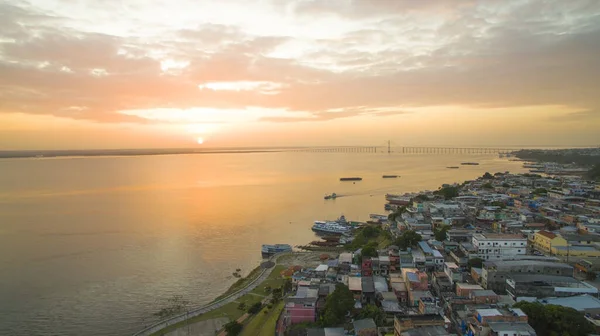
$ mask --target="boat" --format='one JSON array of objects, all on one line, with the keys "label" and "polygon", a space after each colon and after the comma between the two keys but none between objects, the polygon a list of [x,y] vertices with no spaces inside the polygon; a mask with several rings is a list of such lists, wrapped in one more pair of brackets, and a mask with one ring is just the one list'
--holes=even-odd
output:
[{"label": "boat", "polygon": [[545,173],[545,170],[543,169],[530,169],[529,172],[534,173]]},{"label": "boat", "polygon": [[341,180],[339,181],[362,181],[362,178],[360,177],[343,177],[339,179]]},{"label": "boat", "polygon": [[406,205],[410,204],[411,200],[411,196],[406,196],[391,194],[386,194],[385,197],[387,201],[391,204],[398,205]]},{"label": "boat", "polygon": [[479,163],[473,162],[465,162],[461,163],[461,165],[479,165]]},{"label": "boat", "polygon": [[459,169],[459,167],[457,166],[449,166],[445,168],[452,169]]},{"label": "boat", "polygon": [[335,193],[331,193],[333,194],[327,195],[323,198],[326,200],[333,199],[337,198],[337,194]]},{"label": "boat", "polygon": [[339,224],[335,222],[329,222],[315,221],[315,223],[312,227],[312,230],[316,232],[330,234],[335,234],[340,235],[346,233],[350,231],[350,228],[347,226]]},{"label": "boat", "polygon": [[383,175],[382,178],[397,178],[400,176],[396,175]]},{"label": "boat", "polygon": [[291,245],[287,244],[276,244],[272,245],[264,244],[263,243],[261,251],[264,256],[267,256],[272,255],[278,253],[286,252],[290,252],[293,250],[292,249]]}]

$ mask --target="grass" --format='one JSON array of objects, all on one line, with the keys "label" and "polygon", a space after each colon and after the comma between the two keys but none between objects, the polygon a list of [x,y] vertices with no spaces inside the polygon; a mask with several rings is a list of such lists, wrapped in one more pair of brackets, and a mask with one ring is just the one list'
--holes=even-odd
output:
[{"label": "grass", "polygon": [[226,292],[214,299],[211,303],[219,300],[229,295],[238,291],[243,288],[249,283],[258,277],[261,271],[262,270],[260,266],[258,266],[249,273],[246,277],[238,279],[235,283],[230,286]]},{"label": "grass", "polygon": [[[240,335],[241,336],[272,336],[275,330],[276,324],[280,314],[284,307],[284,303],[285,302],[281,301],[270,310],[266,306],[257,315],[253,316],[249,323],[245,326]],[[265,314],[264,312],[268,312]]]},{"label": "grass", "polygon": [[[152,336],[157,336],[164,335],[170,332],[190,324],[215,318],[226,317],[230,319],[231,321],[236,320],[246,312],[238,309],[237,310],[239,303],[244,302],[248,308],[253,304],[262,300],[268,294],[265,290],[266,285],[272,288],[280,287],[284,281],[279,274],[287,268],[281,265],[277,265],[272,269],[270,274],[264,282],[249,293],[228,304],[204,314],[167,327],[151,335]],[[238,287],[238,290],[242,287]],[[261,312],[259,314],[265,314]]]}]

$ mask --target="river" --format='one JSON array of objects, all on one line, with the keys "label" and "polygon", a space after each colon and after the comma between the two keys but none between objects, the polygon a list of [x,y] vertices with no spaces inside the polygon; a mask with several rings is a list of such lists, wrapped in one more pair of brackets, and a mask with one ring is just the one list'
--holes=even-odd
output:
[{"label": "river", "polygon": [[[239,267],[245,275],[261,261],[260,246],[264,243],[304,244],[313,240],[312,221],[319,219],[335,219],[342,213],[350,220],[367,220],[370,213],[383,214],[384,194],[436,189],[443,183],[460,182],[480,176],[485,172],[523,172],[520,162],[512,162],[493,155],[467,155],[292,153],[270,153],[178,155],[111,157],[16,159],[0,159],[0,335],[128,335],[153,322],[153,314],[162,308],[170,298],[180,294],[195,306],[207,303],[224,291],[236,280],[231,274]],[[462,166],[458,169],[445,169],[464,161],[477,161],[480,166]],[[338,182],[342,176],[361,176],[362,182]],[[334,192],[344,196],[335,200],[323,201],[324,194]],[[397,179],[381,179],[382,174],[402,175]]]}]

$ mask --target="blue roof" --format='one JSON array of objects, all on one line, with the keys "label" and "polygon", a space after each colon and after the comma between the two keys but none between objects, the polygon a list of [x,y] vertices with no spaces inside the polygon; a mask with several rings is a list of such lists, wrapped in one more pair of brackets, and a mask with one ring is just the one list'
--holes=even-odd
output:
[{"label": "blue roof", "polygon": [[433,250],[432,249],[428,244],[427,242],[422,241],[418,242],[418,243],[420,247],[423,251],[424,253],[429,254],[433,254]]},{"label": "blue roof", "polygon": [[412,282],[419,282],[419,279],[416,273],[411,272],[407,272],[406,274],[409,281]]}]

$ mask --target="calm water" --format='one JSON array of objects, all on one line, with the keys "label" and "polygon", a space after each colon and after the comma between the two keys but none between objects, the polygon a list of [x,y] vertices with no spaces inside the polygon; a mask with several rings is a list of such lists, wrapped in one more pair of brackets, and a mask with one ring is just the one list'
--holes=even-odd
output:
[{"label": "calm water", "polygon": [[[0,335],[128,335],[153,321],[152,314],[160,309],[173,295],[182,295],[196,305],[209,302],[235,281],[230,274],[238,267],[247,272],[260,263],[260,246],[264,243],[304,244],[314,239],[310,227],[315,219],[336,219],[342,212],[351,220],[367,220],[370,213],[383,213],[385,192],[407,192],[437,188],[443,183],[459,182],[479,176],[488,171],[522,171],[521,164],[489,155],[402,155],[372,154],[262,153],[121,157],[0,160]],[[355,184],[338,181],[340,176],[362,176],[364,180]],[[462,166],[457,170],[445,169],[464,161],[478,161],[481,166]],[[323,201],[323,195],[332,191],[346,196],[333,201]],[[381,174],[399,174],[400,179],[382,179]]]}]

